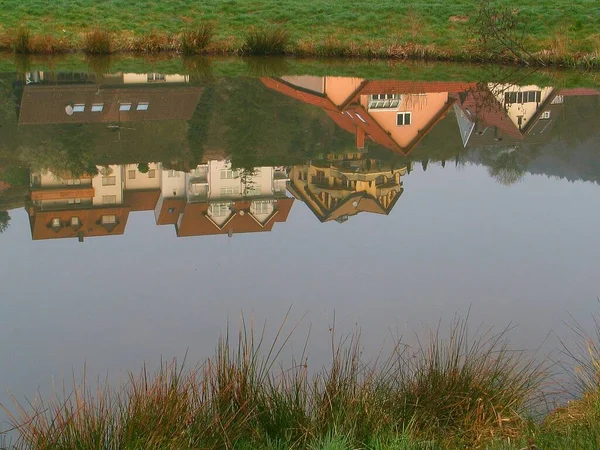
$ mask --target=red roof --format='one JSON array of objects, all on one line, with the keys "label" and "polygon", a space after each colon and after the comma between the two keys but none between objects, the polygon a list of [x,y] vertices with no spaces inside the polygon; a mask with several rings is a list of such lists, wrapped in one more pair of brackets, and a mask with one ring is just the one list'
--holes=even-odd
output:
[{"label": "red roof", "polygon": [[207,214],[209,203],[190,203],[185,206],[182,219],[177,228],[177,236],[184,237],[204,235],[213,235],[235,233],[247,233],[254,232],[271,231],[276,222],[285,222],[291,209],[294,199],[288,197],[276,200],[275,210],[270,218],[263,224],[259,223],[250,213],[251,201],[241,201],[235,202],[232,208],[232,214],[229,219],[221,226],[214,223]]},{"label": "red roof", "polygon": [[134,191],[128,190],[124,191],[123,199],[123,203],[131,208],[132,211],[145,211],[154,210],[160,196],[160,189],[155,189],[153,190],[148,190]]}]

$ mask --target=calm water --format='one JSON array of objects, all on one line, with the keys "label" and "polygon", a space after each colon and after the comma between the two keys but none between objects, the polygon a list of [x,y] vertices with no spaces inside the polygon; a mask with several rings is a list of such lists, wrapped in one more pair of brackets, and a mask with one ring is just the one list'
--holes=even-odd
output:
[{"label": "calm water", "polygon": [[0,238],[0,403],[8,400],[7,390],[21,398],[50,390],[51,383],[81,373],[85,363],[90,374],[132,370],[186,353],[193,362],[210,355],[228,320],[235,329],[242,314],[274,333],[291,307],[288,329],[301,319],[295,351],[312,325],[309,358],[316,365],[328,362],[329,328],[335,320],[339,335],[361,327],[367,358],[397,335],[410,336],[470,311],[471,322],[501,329],[512,324],[511,341],[519,348],[555,352],[556,336],[569,340],[567,322],[575,320],[591,330],[592,315],[598,311],[600,243],[600,90],[541,86],[523,76],[517,82],[443,80],[427,81],[286,75],[276,77],[198,78],[183,74],[121,72],[108,75],[41,71],[0,75],[0,188],[0,210],[8,210],[10,220]]}]

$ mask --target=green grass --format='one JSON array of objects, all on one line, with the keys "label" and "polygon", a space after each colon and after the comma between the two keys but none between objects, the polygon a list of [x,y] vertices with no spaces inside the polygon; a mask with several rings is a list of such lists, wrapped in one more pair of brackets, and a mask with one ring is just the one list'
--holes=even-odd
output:
[{"label": "green grass", "polygon": [[272,344],[265,343],[264,334],[256,335],[244,325],[235,344],[226,335],[220,342],[213,357],[191,371],[174,363],[162,366],[156,373],[148,373],[145,368],[117,390],[104,386],[92,389],[85,383],[48,401],[24,406],[18,404],[8,412],[21,437],[17,449],[186,449],[209,448],[387,449],[438,448],[443,445],[463,448],[527,433],[526,415],[535,405],[544,373],[537,365],[510,349],[504,333],[477,332],[470,334],[465,321],[455,321],[448,338],[443,338],[433,331],[424,347],[409,348],[398,343],[385,359],[362,361],[359,334],[337,339],[333,330],[331,339],[332,359],[327,367],[309,369],[304,353],[286,365],[282,365],[280,355],[291,335],[283,335],[280,329]]},{"label": "green grass", "polygon": [[[299,0],[206,0],[199,2],[188,0],[166,0],[159,2],[112,0],[97,2],[93,0],[57,0],[50,2],[39,0],[1,0],[0,5],[0,23],[7,39],[16,28],[25,27],[33,34],[52,35],[58,38],[66,37],[74,47],[80,46],[84,32],[98,27],[114,33],[118,44],[127,49],[136,38],[153,34],[178,35],[200,23],[208,22],[215,24],[215,37],[214,50],[234,51],[241,48],[245,34],[253,28],[279,27],[286,30],[292,42],[297,44],[296,52],[301,53],[324,46],[329,53],[332,49],[331,42],[338,39],[345,45],[346,50],[368,46],[377,47],[382,55],[390,45],[410,44],[408,50],[418,45],[417,57],[424,47],[431,49],[429,57],[472,57],[474,52],[474,36],[472,31],[478,0],[419,0],[408,2],[393,0],[372,1],[328,0],[303,1]],[[513,9],[523,26],[525,44],[534,52],[545,50],[544,57],[546,62],[559,61],[567,62],[569,58],[582,58],[582,53],[597,59],[600,48],[600,3],[595,0],[540,0],[496,0],[495,4]],[[401,52],[388,52],[398,56]]]}]

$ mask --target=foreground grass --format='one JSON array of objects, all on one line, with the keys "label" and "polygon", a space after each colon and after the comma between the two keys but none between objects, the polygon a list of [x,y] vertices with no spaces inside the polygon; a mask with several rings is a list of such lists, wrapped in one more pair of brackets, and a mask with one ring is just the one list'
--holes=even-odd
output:
[{"label": "foreground grass", "polygon": [[[346,0],[319,0],[308,2],[296,0],[207,0],[198,3],[187,0],[168,0],[156,2],[109,0],[101,2],[90,0],[56,0],[50,3],[39,0],[3,0],[0,4],[0,47],[24,50],[17,30],[24,30],[30,40],[30,51],[36,53],[52,53],[74,49],[84,49],[87,34],[98,29],[109,31],[114,39],[114,50],[156,51],[165,50],[190,52],[184,38],[199,27],[215,27],[212,42],[202,41],[196,52],[243,52],[247,47],[247,37],[255,30],[273,29],[290,37],[282,51],[300,55],[392,57],[396,58],[413,57],[452,59],[472,59],[483,56],[476,48],[473,30],[479,0],[442,0],[399,2],[392,0],[353,2]],[[583,58],[587,61],[597,59],[600,51],[600,4],[594,0],[557,1],[511,0],[496,0],[494,5],[510,8],[523,24],[523,43],[547,62],[573,63]]]},{"label": "foreground grass", "polygon": [[185,370],[173,363],[152,374],[144,370],[119,389],[113,390],[106,386],[91,390],[84,384],[49,401],[8,410],[21,436],[16,448],[47,449],[155,449],[240,448],[439,448],[450,445],[462,447],[480,445],[499,439],[510,439],[528,432],[526,415],[535,404],[544,372],[520,353],[510,350],[504,334],[479,333],[471,340],[465,322],[459,320],[446,340],[432,333],[426,346],[410,349],[398,344],[385,360],[367,362],[361,361],[358,334],[332,343],[332,361],[328,367],[309,371],[304,355],[286,366],[279,365],[281,351],[289,337],[275,339],[275,344],[268,346],[251,332],[241,333],[234,346],[225,337],[220,343],[214,356],[195,370]]},{"label": "foreground grass", "polygon": [[332,343],[332,361],[327,367],[310,371],[304,354],[286,366],[280,365],[281,353],[292,335],[283,336],[280,329],[272,345],[265,346],[264,334],[257,337],[244,326],[234,345],[226,337],[221,339],[214,356],[192,371],[173,362],[150,374],[144,369],[115,391],[106,385],[91,389],[84,382],[46,402],[40,401],[6,409],[19,436],[14,449],[74,450],[81,449],[186,449],[215,448],[249,450],[309,449],[314,450],[447,450],[470,449],[507,450],[568,449],[600,449],[600,331],[595,340],[581,334],[583,352],[567,351],[577,368],[573,379],[582,396],[537,421],[531,419],[531,413],[540,406],[540,390],[546,378],[544,369],[522,353],[510,349],[504,332],[499,334],[478,331],[471,336],[464,320],[455,321],[448,339],[442,339],[436,331],[430,333],[428,343],[413,349],[398,343],[384,360],[363,363],[358,333]]}]

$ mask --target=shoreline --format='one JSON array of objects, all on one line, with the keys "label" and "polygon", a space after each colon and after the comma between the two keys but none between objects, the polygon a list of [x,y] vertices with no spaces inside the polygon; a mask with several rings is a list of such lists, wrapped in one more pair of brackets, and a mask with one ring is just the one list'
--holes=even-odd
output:
[{"label": "shoreline", "polygon": [[[22,56],[55,56],[79,54],[89,56],[111,56],[115,55],[146,57],[153,56],[189,57],[194,56],[253,56],[292,57],[300,59],[319,59],[336,58],[344,60],[409,61],[480,64],[493,64],[506,66],[557,69],[574,69],[592,71],[600,69],[600,52],[566,52],[553,49],[544,49],[519,55],[508,49],[495,53],[479,50],[473,45],[460,48],[456,51],[434,44],[422,44],[412,41],[370,40],[363,43],[355,40],[341,41],[337,39],[311,40],[299,39],[293,40],[285,30],[277,28],[253,29],[243,37],[235,36],[213,40],[211,27],[201,28],[203,42],[197,42],[198,36],[189,37],[188,33],[199,33],[186,31],[179,34],[154,33],[133,37],[101,30],[94,30],[75,38],[57,38],[51,35],[33,34],[23,29],[11,30],[0,36],[0,53]],[[249,44],[252,33],[258,34],[259,43]],[[271,36],[272,33],[283,33],[279,38]]]}]

